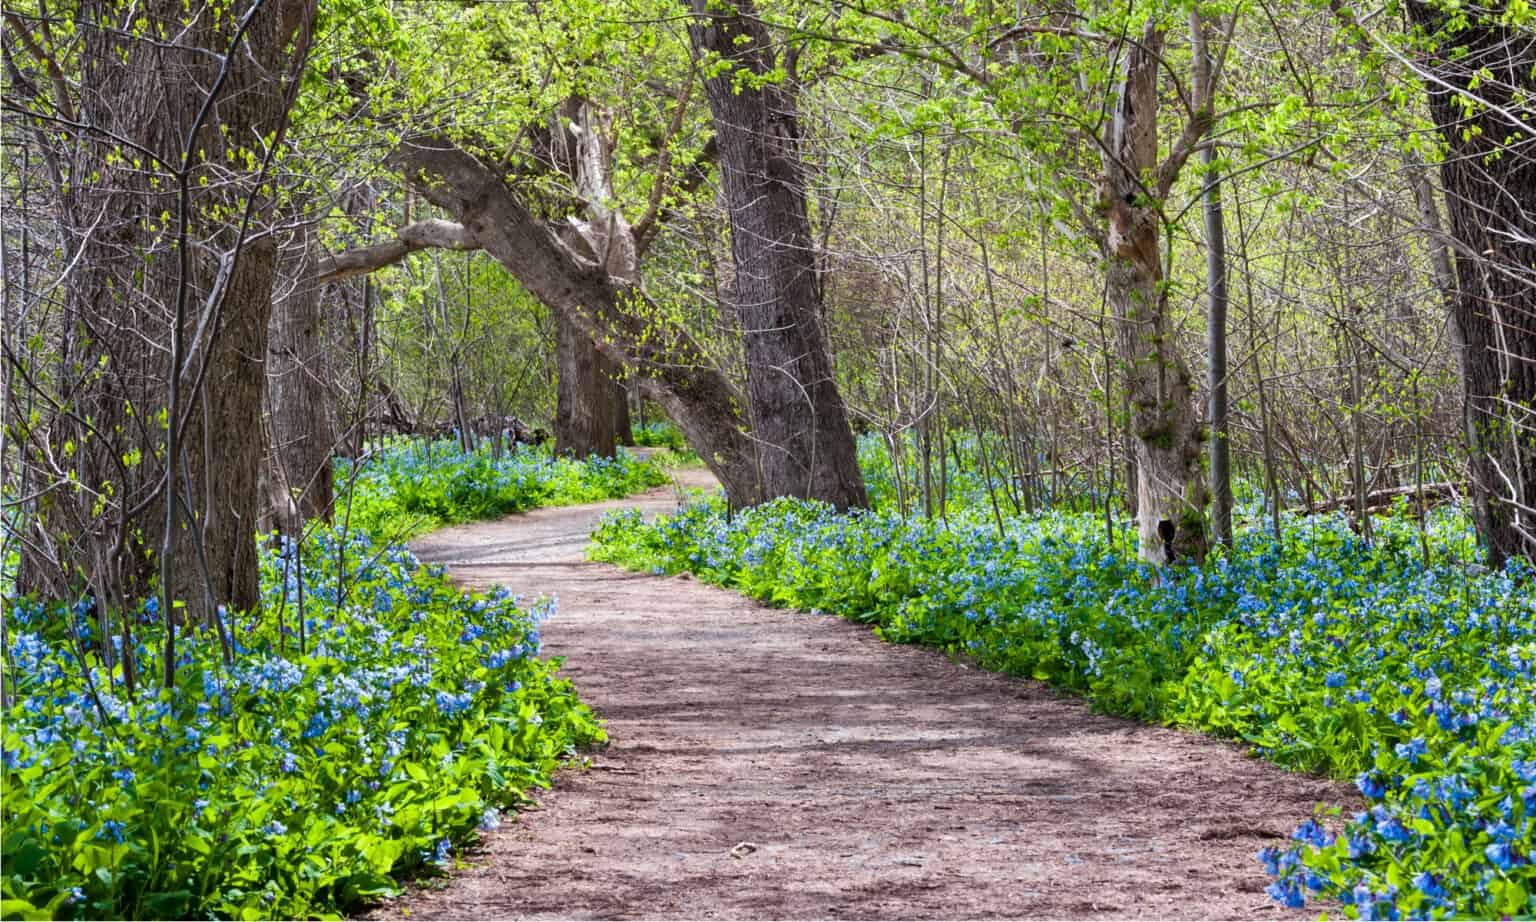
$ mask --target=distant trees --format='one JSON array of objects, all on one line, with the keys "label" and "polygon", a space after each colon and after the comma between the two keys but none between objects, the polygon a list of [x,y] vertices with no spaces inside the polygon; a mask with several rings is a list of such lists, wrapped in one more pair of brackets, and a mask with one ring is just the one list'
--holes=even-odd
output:
[{"label": "distant trees", "polygon": [[[1209,37],[1200,13],[1155,5],[1112,7],[1083,4],[1069,12],[1043,9],[1024,17],[995,9],[961,29],[948,7],[890,4],[859,11],[842,41],[935,64],[973,92],[963,119],[1006,134],[1036,165],[1038,206],[1072,222],[1070,233],[1096,250],[1110,316],[1133,455],[1140,556],[1155,563],[1204,558],[1207,548],[1205,513],[1210,497],[1202,455],[1206,436],[1191,369],[1174,329],[1167,269],[1174,218],[1168,205],[1186,165],[1213,125],[1220,65],[1211,63],[1207,45],[1230,38],[1233,16],[1222,17],[1227,29]],[[1197,66],[1170,50],[1169,33],[1189,23]],[[1165,115],[1166,99],[1176,100],[1176,117]]]}]

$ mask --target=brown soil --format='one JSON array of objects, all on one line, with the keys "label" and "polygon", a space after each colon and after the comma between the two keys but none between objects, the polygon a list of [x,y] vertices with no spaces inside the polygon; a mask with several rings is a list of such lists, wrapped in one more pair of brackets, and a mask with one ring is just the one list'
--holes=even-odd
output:
[{"label": "brown soil", "polygon": [[[589,527],[605,511],[625,507],[667,512],[677,504],[674,490],[659,490],[631,500],[555,509],[436,532],[415,545],[421,558],[445,562],[456,579],[468,586],[505,585],[526,596],[554,595],[560,608],[544,631],[547,653],[568,658],[564,669],[607,723],[612,744],[594,756],[590,771],[565,771],[537,808],[506,824],[448,878],[378,907],[376,918],[933,918],[1014,917],[1285,918],[1309,915],[1283,910],[1262,892],[1268,881],[1253,855],[1283,838],[1320,803],[1355,803],[1345,786],[1285,772],[1218,740],[1091,713],[1084,703],[1034,682],[978,671],[930,650],[885,644],[866,628],[832,617],[772,609],[686,577],[653,578],[582,560]],[[692,484],[703,485],[708,475],[684,471]]]}]

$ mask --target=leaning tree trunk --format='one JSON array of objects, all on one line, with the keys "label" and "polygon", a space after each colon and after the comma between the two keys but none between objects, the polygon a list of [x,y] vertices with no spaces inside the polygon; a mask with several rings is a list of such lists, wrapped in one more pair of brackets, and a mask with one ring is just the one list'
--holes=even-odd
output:
[{"label": "leaning tree trunk", "polygon": [[[154,560],[163,545],[166,467],[173,464],[177,488],[175,552],[168,561],[169,595],[185,601],[189,617],[207,616],[217,603],[248,610],[258,603],[256,546],[265,358],[275,252],[270,234],[240,235],[248,203],[252,231],[263,231],[272,211],[259,168],[247,167],[247,151],[260,163],[265,144],[279,143],[286,121],[285,76],[293,80],[307,44],[314,0],[269,0],[256,14],[239,46],[233,48],[237,24],[248,7],[221,15],[162,0],[134,5],[90,0],[79,5],[75,30],[81,37],[81,121],[95,128],[60,143],[71,168],[59,201],[73,271],[65,286],[66,379],[76,382],[61,398],[69,414],[52,433],[73,445],[68,473],[86,489],[55,488],[39,500],[40,553],[24,563],[27,585],[61,597],[83,586],[112,607],[149,594],[156,580]],[[179,273],[177,179],[189,131],[228,54],[228,74],[192,145],[189,178],[187,276]],[[188,309],[181,331],[189,351],[178,370],[171,364],[172,312],[180,293]],[[177,373],[183,397],[176,417],[165,421],[168,375]],[[166,458],[167,425],[178,428],[181,450]]]},{"label": "leaning tree trunk", "polygon": [[[800,131],[792,89],[769,76],[776,66],[771,38],[747,1],[693,0],[694,20],[689,29],[697,54],[714,54],[733,65],[704,81],[718,145],[724,196],[730,219],[734,274],[733,298],[741,326],[752,428],[765,494],[822,499],[841,509],[867,505],[867,496],[846,411],[837,387],[822,319],[815,253],[808,216]],[[738,70],[760,79],[740,84]]]},{"label": "leaning tree trunk", "polygon": [[[698,342],[647,297],[635,278],[615,275],[593,255],[598,248],[574,245],[533,214],[494,168],[444,138],[426,137],[403,142],[390,159],[429,200],[462,223],[437,222],[433,234],[455,248],[482,249],[499,261],[528,292],[591,338],[603,356],[636,371],[645,394],[662,405],[725,488],[729,501],[736,506],[754,505],[766,499],[740,407],[744,402],[735,387],[713,364]],[[321,277],[333,279],[369,272],[434,243],[419,239],[415,225],[402,230],[394,241],[341,254],[324,267]]]},{"label": "leaning tree trunk", "polygon": [[557,406],[555,424],[555,453],[581,459],[593,455],[610,458],[616,454],[615,416],[612,405],[614,384],[607,371],[611,364],[603,359],[591,338],[561,312],[554,311],[557,388]]},{"label": "leaning tree trunk", "polygon": [[305,519],[330,520],[333,506],[332,439],[334,409],[331,404],[322,333],[321,306],[322,283],[317,278],[318,255],[310,224],[300,224],[290,250],[281,256],[269,332],[267,379],[270,429],[273,441],[271,463],[276,469],[274,479],[289,489],[294,514],[277,516],[288,531]]},{"label": "leaning tree trunk", "polygon": [[1502,25],[1482,11],[1452,18],[1449,9],[1433,3],[1410,2],[1411,18],[1428,32],[1437,50],[1422,64],[1431,112],[1449,148],[1441,166],[1455,255],[1456,288],[1451,301],[1453,326],[1459,330],[1471,467],[1473,513],[1490,564],[1497,567],[1518,556],[1536,562],[1536,207],[1536,155],[1529,150],[1536,123],[1536,36],[1527,29]]},{"label": "leaning tree trunk", "polygon": [[1106,296],[1116,321],[1118,352],[1124,366],[1135,444],[1138,531],[1141,558],[1160,563],[1181,559],[1202,560],[1207,548],[1203,517],[1208,495],[1201,463],[1202,435],[1190,370],[1178,350],[1169,321],[1163,282],[1160,217],[1156,209],[1163,190],[1146,187],[1148,177],[1175,171],[1158,162],[1157,103],[1163,32],[1149,25],[1140,42],[1126,48],[1123,78],[1102,160],[1104,173],[1100,204],[1108,219],[1104,242]]}]

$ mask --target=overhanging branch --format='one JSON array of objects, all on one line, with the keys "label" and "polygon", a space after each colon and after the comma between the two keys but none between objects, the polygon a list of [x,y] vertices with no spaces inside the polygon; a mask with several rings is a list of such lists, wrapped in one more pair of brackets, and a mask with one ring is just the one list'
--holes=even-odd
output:
[{"label": "overhanging branch", "polygon": [[342,252],[321,260],[317,272],[318,282],[332,282],[367,274],[397,263],[410,254],[424,249],[435,248],[463,251],[474,251],[482,248],[462,224],[439,219],[427,219],[398,229],[394,240]]}]

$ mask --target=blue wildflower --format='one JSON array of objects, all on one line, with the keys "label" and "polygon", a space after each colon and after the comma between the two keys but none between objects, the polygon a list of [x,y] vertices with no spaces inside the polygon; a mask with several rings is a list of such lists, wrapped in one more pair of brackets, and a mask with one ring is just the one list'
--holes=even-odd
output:
[{"label": "blue wildflower", "polygon": [[501,822],[500,812],[493,807],[488,807],[482,814],[481,821],[479,825],[479,830],[487,832],[494,831],[500,828]]},{"label": "blue wildflower", "polygon": [[1384,782],[1373,772],[1366,771],[1358,775],[1356,779],[1356,786],[1367,798],[1378,800],[1385,796],[1386,788]]},{"label": "blue wildflower", "polygon": [[1293,881],[1283,880],[1270,884],[1266,890],[1271,897],[1290,908],[1303,908],[1306,902],[1304,893],[1299,885]]},{"label": "blue wildflower", "polygon": [[1513,849],[1508,843],[1496,842],[1486,846],[1484,852],[1489,862],[1501,871],[1508,871],[1515,863]]}]

